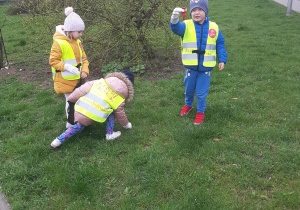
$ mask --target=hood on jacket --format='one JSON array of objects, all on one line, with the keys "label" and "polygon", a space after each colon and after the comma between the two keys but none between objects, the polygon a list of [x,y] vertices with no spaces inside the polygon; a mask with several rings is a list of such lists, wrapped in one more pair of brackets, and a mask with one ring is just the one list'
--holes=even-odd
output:
[{"label": "hood on jacket", "polygon": [[111,77],[115,77],[119,79],[125,83],[127,87],[128,91],[128,97],[124,100],[127,102],[129,102],[133,100],[134,94],[134,88],[132,83],[127,77],[124,73],[120,72],[114,72],[112,73],[108,73],[110,74],[106,75],[104,79],[107,79]]},{"label": "hood on jacket", "polygon": [[69,39],[66,35],[64,31],[64,27],[63,25],[59,25],[57,26],[56,27],[56,31],[54,35],[53,36],[53,40],[56,39],[69,40]]}]

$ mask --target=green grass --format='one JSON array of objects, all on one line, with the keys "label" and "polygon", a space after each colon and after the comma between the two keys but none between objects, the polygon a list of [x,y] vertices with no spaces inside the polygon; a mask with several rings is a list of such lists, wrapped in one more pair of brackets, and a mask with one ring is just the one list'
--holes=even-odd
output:
[{"label": "green grass", "polygon": [[[46,30],[42,25],[48,20],[42,19],[41,23],[37,23],[33,18],[26,17],[26,15],[21,16],[15,15],[7,15],[8,6],[0,6],[0,26],[8,59],[10,65],[12,65],[17,68],[24,68],[31,69],[35,71],[41,71],[41,69],[48,65],[49,55],[52,44],[52,38],[54,31]],[[43,30],[42,38],[39,31]],[[6,62],[6,58],[4,56],[4,63]]]},{"label": "green grass", "polygon": [[105,124],[94,124],[70,139],[57,149],[50,149],[50,142],[63,131],[65,125],[63,96],[55,94],[53,90],[39,89],[39,83],[22,82],[16,78],[0,78],[0,152],[0,184],[4,193],[13,209],[187,209],[300,209],[299,197],[300,177],[299,169],[300,155],[300,121],[299,96],[300,14],[296,13],[289,17],[285,16],[286,10],[280,5],[269,0],[237,1],[232,0],[224,1],[219,0],[210,2],[210,15],[212,20],[218,23],[226,40],[228,55],[228,63],[222,73],[215,69],[212,73],[211,89],[208,98],[205,122],[202,126],[193,126],[196,109],[185,117],[179,117],[179,111],[184,102],[183,72],[168,79],[157,81],[146,81],[142,78],[137,78],[135,84],[136,95],[134,101],[126,107],[126,112],[134,128],[126,132],[117,122],[115,130],[122,130],[122,136],[114,142],[105,141]]}]

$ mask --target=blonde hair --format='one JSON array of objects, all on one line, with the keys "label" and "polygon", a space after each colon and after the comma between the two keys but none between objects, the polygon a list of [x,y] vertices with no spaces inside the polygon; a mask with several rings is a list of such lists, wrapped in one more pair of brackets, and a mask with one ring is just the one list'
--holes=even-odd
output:
[{"label": "blonde hair", "polygon": [[73,35],[72,31],[65,31],[66,36],[71,40],[73,39]]}]

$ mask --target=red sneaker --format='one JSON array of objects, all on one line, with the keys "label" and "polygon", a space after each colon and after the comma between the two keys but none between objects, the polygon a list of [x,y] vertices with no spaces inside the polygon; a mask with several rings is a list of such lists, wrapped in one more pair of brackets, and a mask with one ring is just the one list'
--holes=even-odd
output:
[{"label": "red sneaker", "polygon": [[189,113],[193,107],[194,106],[189,107],[185,105],[184,105],[181,110],[180,113],[181,116],[187,115]]},{"label": "red sneaker", "polygon": [[199,113],[199,111],[196,115],[196,117],[194,123],[195,125],[199,125],[199,124],[203,123],[205,115],[203,113]]}]

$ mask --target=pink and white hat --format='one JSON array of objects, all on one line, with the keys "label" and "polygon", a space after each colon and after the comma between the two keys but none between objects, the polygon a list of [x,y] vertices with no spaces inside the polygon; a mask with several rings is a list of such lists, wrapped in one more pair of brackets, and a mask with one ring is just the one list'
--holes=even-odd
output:
[{"label": "pink and white hat", "polygon": [[72,7],[68,7],[66,8],[65,9],[65,15],[67,16],[64,22],[64,30],[67,31],[84,31],[85,27],[85,25],[83,21],[80,16],[76,13],[74,12]]}]

